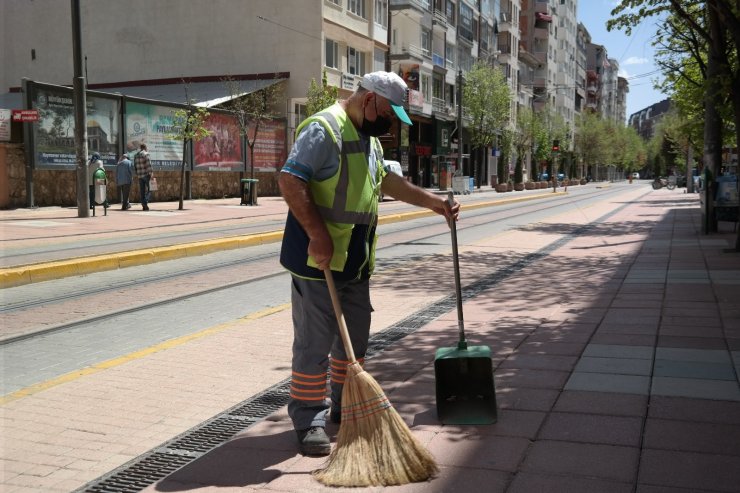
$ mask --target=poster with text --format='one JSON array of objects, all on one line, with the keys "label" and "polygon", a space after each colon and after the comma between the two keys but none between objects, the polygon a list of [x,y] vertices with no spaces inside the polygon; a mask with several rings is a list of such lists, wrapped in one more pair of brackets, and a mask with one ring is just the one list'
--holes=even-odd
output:
[{"label": "poster with text", "polygon": [[143,103],[126,102],[125,126],[126,130],[125,152],[131,156],[138,152],[142,143],[147,145],[151,164],[154,168],[165,169],[179,169],[182,163],[183,155],[183,142],[169,136],[173,133],[173,121],[175,108]]},{"label": "poster with text", "polygon": [[[39,111],[39,121],[33,124],[33,134],[35,165],[41,168],[71,168],[76,166],[75,125],[75,113],[73,101],[73,90],[64,88],[49,88],[34,85],[32,92],[32,107]],[[105,165],[114,166],[118,160],[117,154],[119,138],[119,100],[86,95],[87,112],[86,116],[88,156],[97,152]]]},{"label": "poster with text", "polygon": [[[286,145],[286,139],[287,125],[285,120],[272,120],[260,123],[254,148],[254,169],[257,171],[277,171],[282,168],[287,158]],[[250,124],[248,134],[252,140],[254,134],[254,124]]]},{"label": "poster with text", "polygon": [[244,171],[242,141],[237,120],[234,116],[215,113],[211,113],[203,125],[211,132],[208,136],[194,143],[194,156],[195,170],[238,171]]}]

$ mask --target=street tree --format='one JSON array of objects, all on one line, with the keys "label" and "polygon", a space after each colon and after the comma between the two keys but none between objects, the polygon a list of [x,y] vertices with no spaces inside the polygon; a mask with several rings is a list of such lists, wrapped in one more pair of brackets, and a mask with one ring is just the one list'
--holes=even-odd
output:
[{"label": "street tree", "polygon": [[[607,24],[608,29],[623,28],[629,36],[632,28],[645,21],[646,17],[668,13],[673,14],[680,22],[665,24],[665,37],[669,38],[690,31],[690,35],[703,41],[695,43],[699,48],[689,53],[704,70],[703,97],[703,161],[705,169],[715,176],[721,164],[722,123],[721,111],[728,98],[732,103],[735,126],[735,144],[740,146],[740,64],[738,60],[740,53],[740,7],[736,0],[709,0],[705,2],[678,0],[622,0],[612,12],[613,18]],[[711,201],[707,201],[701,228],[706,232],[717,230]],[[736,242],[736,249],[740,250],[740,230]]]},{"label": "street tree", "polygon": [[[232,111],[237,119],[241,136],[245,139],[246,144],[250,151],[250,179],[254,179],[255,166],[254,157],[254,148],[259,136],[259,132],[264,123],[277,117],[279,113],[277,106],[283,93],[283,81],[273,84],[256,91],[250,92],[242,87],[242,81],[227,76],[223,81],[231,97],[224,107]],[[278,74],[274,74],[274,78],[278,78]]]},{"label": "street tree", "polygon": [[179,203],[178,210],[184,210],[185,173],[187,144],[190,142],[198,141],[209,135],[210,131],[204,126],[205,122],[210,114],[206,108],[195,106],[196,101],[190,98],[187,86],[185,84],[185,91],[187,106],[181,109],[175,110],[173,114],[173,131],[168,137],[183,141],[183,156],[181,166],[180,180]]},{"label": "street tree", "polygon": [[310,116],[334,104],[338,99],[338,88],[334,86],[329,86],[328,83],[326,70],[323,70],[322,75],[322,82],[320,86],[317,84],[315,79],[312,79],[308,90],[307,97],[306,108],[307,116]]},{"label": "street tree", "polygon": [[[462,99],[465,116],[471,120],[470,129],[470,146],[475,149],[484,149],[493,145],[498,134],[499,135],[510,120],[511,106],[511,91],[502,70],[478,61],[466,75]],[[473,177],[480,176],[480,163],[476,163],[472,172]],[[478,187],[482,180],[478,179]]]}]

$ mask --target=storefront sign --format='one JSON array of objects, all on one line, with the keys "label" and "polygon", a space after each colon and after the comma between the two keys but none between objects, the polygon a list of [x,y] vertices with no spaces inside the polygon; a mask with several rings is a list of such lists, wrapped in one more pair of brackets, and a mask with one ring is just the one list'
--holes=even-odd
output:
[{"label": "storefront sign", "polygon": [[39,111],[35,109],[29,110],[12,110],[12,120],[16,122],[35,122],[39,121]]}]

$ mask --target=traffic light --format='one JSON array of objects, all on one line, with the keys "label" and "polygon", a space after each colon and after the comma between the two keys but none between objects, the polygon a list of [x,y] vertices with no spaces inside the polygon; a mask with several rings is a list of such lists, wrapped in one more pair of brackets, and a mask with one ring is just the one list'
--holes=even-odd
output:
[{"label": "traffic light", "polygon": [[559,144],[559,140],[555,139],[554,141],[553,139],[552,151],[555,152],[559,152],[560,149]]}]

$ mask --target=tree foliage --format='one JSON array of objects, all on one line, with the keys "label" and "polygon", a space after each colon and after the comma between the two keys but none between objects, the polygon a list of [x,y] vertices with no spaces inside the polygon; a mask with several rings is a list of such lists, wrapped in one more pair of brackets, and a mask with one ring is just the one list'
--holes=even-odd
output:
[{"label": "tree foliage", "polygon": [[471,136],[470,143],[473,148],[492,146],[495,138],[507,124],[510,118],[511,98],[511,92],[503,72],[484,63],[477,62],[466,75],[463,87],[463,94],[462,98],[465,116],[471,119],[470,132]]},{"label": "tree foliage", "polygon": [[334,104],[338,99],[338,88],[333,86],[328,85],[326,70],[324,70],[322,74],[322,82],[320,86],[317,84],[315,79],[312,79],[308,90],[306,106],[307,116],[310,116]]},{"label": "tree foliage", "polygon": [[187,107],[173,111],[173,131],[168,137],[183,141],[183,159],[181,165],[179,203],[178,210],[184,210],[185,174],[185,161],[187,145],[188,142],[198,141],[208,136],[211,132],[204,125],[210,114],[208,110],[204,107],[199,107],[195,106],[195,101],[191,99],[186,84],[185,91],[187,103]]},{"label": "tree foliage", "polygon": [[[250,152],[250,178],[254,178],[254,148],[259,135],[260,128],[266,122],[276,118],[279,114],[277,107],[284,90],[282,81],[253,92],[249,92],[243,89],[240,81],[227,76],[223,81],[230,95],[230,99],[224,106],[235,114],[239,125],[240,133],[245,139]],[[278,74],[273,77],[277,78]]]}]

